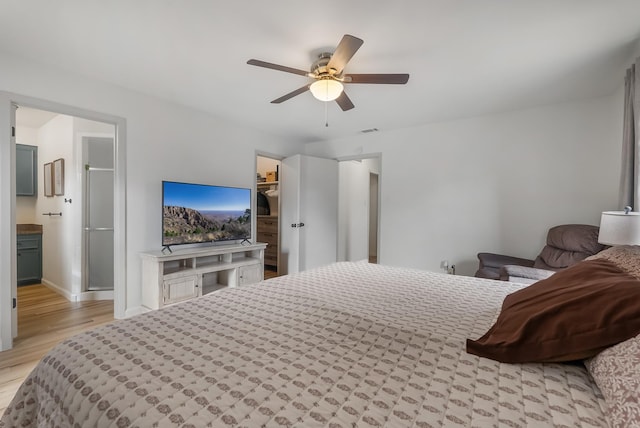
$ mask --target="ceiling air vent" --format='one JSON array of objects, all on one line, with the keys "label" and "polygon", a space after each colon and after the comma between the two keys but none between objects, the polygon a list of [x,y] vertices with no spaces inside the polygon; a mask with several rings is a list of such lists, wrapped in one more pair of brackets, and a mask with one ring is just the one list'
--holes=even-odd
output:
[{"label": "ceiling air vent", "polygon": [[360,132],[364,133],[368,133],[377,132],[380,130],[377,128],[368,128],[370,129],[365,129]]}]

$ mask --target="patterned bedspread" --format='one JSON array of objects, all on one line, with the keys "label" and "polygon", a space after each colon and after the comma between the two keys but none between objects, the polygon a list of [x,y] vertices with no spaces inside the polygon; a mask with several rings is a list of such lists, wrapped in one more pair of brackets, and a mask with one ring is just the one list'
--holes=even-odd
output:
[{"label": "patterned bedspread", "polygon": [[494,322],[505,295],[522,286],[502,282],[361,263],[339,263],[241,288],[228,289],[170,307],[111,324],[71,338],[54,348],[31,373],[1,419],[0,426],[157,427],[288,426],[319,427],[415,426],[532,427],[558,426],[581,427],[606,426],[602,396],[582,365],[556,364],[508,365],[465,353],[465,339],[480,337]]}]

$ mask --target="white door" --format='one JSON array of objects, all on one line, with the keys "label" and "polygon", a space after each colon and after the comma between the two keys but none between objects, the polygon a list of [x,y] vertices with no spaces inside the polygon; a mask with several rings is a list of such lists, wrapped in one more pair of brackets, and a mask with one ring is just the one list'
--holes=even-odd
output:
[{"label": "white door", "polygon": [[281,249],[282,265],[286,273],[293,273],[332,263],[337,260],[338,175],[338,164],[335,160],[298,155],[282,160],[281,183]]},{"label": "white door", "polygon": [[[11,296],[12,301],[11,322],[12,339],[18,336],[17,304],[17,279],[15,271],[17,264],[17,254],[16,247],[11,246],[13,254],[11,258],[12,262]],[[17,106],[12,103],[10,113],[10,119],[12,131],[11,134],[11,146],[12,150],[15,150],[15,132],[16,114]],[[15,232],[15,217],[11,223]],[[12,348],[12,340],[9,343]],[[14,231],[14,241],[16,235]]]},{"label": "white door", "polygon": [[368,167],[361,162],[355,161],[343,161],[339,163],[339,205],[338,260],[345,261],[353,261],[368,260],[369,252],[369,225],[370,171]]}]

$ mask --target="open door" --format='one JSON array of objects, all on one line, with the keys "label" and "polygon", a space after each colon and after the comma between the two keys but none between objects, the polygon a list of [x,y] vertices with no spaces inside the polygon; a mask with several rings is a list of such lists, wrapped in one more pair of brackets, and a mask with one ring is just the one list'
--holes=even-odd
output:
[{"label": "open door", "polygon": [[338,161],[301,155],[296,155],[282,160],[281,201],[281,265],[285,273],[294,273],[335,262],[337,258],[338,181]]},{"label": "open door", "polygon": [[16,243],[15,213],[13,208],[15,201],[15,118],[16,106],[0,93],[0,111],[0,240],[3,244],[0,248],[0,351],[10,349],[13,343],[13,339],[17,334],[17,295],[16,262],[17,256]]},{"label": "open door", "polygon": [[[10,246],[13,253],[11,259],[12,268],[11,269],[11,297],[12,303],[11,308],[11,323],[12,339],[18,336],[17,302],[17,250],[15,242],[16,238],[15,227],[15,219],[14,217],[10,223],[13,227],[13,239],[12,241],[14,244]],[[13,157],[15,160],[15,154],[16,136],[15,130],[17,105],[12,103],[10,112],[11,130],[12,128],[11,137],[11,149],[14,153]],[[12,198],[14,199],[14,206],[15,204],[15,175],[12,169],[12,174],[14,177],[14,182]],[[12,340],[11,342],[9,347],[12,347]]]}]

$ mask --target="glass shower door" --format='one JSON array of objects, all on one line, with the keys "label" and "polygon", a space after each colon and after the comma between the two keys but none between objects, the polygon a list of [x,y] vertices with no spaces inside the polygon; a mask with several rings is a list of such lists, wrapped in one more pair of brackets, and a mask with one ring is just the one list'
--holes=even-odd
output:
[{"label": "glass shower door", "polygon": [[[107,144],[99,144],[89,141],[88,159],[89,163],[85,164],[85,219],[84,236],[85,242],[84,291],[113,290],[114,278],[114,212],[113,208],[114,192],[114,179],[112,141]],[[105,166],[92,166],[92,162],[97,164]]]}]

